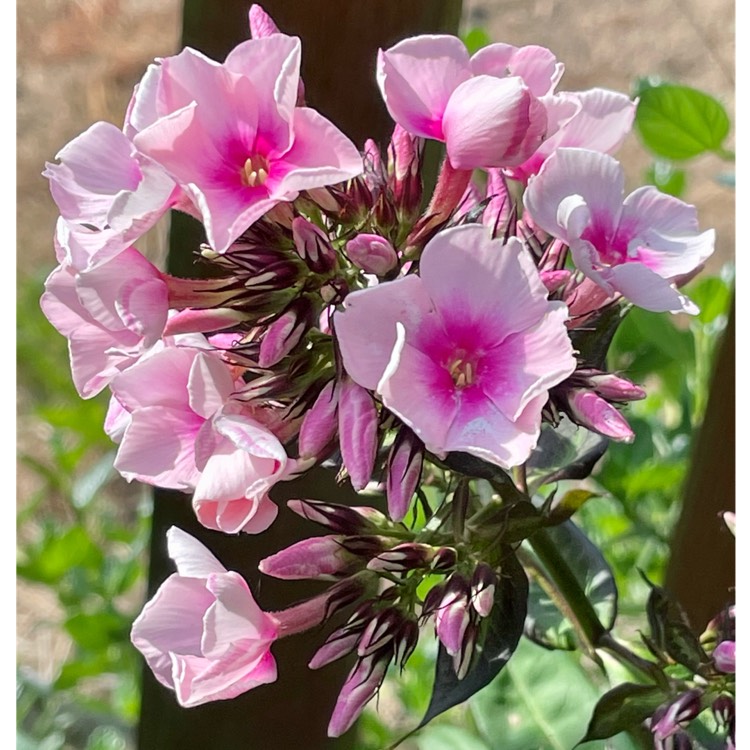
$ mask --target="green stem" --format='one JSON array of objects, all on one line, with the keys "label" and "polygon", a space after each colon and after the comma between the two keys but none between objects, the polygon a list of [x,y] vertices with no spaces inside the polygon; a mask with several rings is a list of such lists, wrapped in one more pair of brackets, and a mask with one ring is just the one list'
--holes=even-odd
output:
[{"label": "green stem", "polygon": [[596,646],[606,631],[587,597],[565,559],[560,554],[546,530],[542,529],[529,536],[528,541],[534,551],[563,595],[567,603],[574,613],[586,638],[591,645]]}]

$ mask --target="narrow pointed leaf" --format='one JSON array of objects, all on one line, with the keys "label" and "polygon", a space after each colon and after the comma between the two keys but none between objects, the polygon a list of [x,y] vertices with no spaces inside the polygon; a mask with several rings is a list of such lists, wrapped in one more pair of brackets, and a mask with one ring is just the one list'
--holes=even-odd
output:
[{"label": "narrow pointed leaf", "polygon": [[636,727],[652,715],[667,697],[660,688],[652,685],[641,685],[630,683],[622,683],[607,693],[600,699],[595,708],[585,736],[580,740],[579,744],[598,739],[606,739],[619,733]]}]

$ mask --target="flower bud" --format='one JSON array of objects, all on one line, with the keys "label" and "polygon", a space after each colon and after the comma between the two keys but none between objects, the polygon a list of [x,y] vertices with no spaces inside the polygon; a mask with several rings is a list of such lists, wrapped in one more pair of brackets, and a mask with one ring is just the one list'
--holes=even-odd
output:
[{"label": "flower bud", "polygon": [[453,575],[448,583],[443,597],[434,614],[436,634],[450,656],[454,656],[460,653],[464,635],[470,621],[469,608],[469,588],[467,582],[462,577]]},{"label": "flower bud", "polygon": [[397,124],[394,129],[388,148],[388,185],[398,211],[405,220],[409,220],[416,216],[420,206],[422,197],[422,188],[421,169],[422,163],[423,141],[410,133]]},{"label": "flower bud", "polygon": [[479,631],[479,625],[471,620],[464,631],[459,651],[453,655],[453,665],[457,678],[461,681],[466,675],[471,665],[475,652]]},{"label": "flower bud", "polygon": [[[587,378],[588,382],[597,394],[610,401],[624,402],[643,399],[647,395],[645,390],[626,379],[610,373],[597,373],[591,375]],[[579,371],[579,374],[584,374],[584,371]]]},{"label": "flower bud", "polygon": [[327,503],[322,501],[293,499],[287,502],[288,508],[298,515],[331,530],[336,534],[353,535],[371,533],[388,526],[388,519],[379,511],[368,506],[350,506]]},{"label": "flower bud", "polygon": [[368,656],[374,653],[393,640],[398,632],[402,619],[400,612],[394,608],[387,608],[379,612],[368,622],[363,631],[357,647],[357,652],[360,657]]},{"label": "flower bud", "polygon": [[654,741],[663,741],[668,737],[679,732],[681,725],[685,725],[699,714],[702,709],[701,703],[702,691],[698,689],[692,689],[681,694],[674,700],[659,707],[652,717],[650,728],[654,736]]},{"label": "flower bud", "polygon": [[487,176],[486,199],[488,199],[482,218],[482,223],[491,229],[494,237],[505,230],[511,215],[511,209],[513,204],[501,169],[492,168],[487,170]]},{"label": "flower bud", "polygon": [[442,547],[437,549],[432,562],[431,568],[435,571],[446,571],[450,570],[455,566],[457,559],[457,553],[455,549],[451,547]]},{"label": "flower bud", "polygon": [[367,273],[383,276],[398,266],[398,258],[396,252],[388,240],[378,235],[362,233],[358,235],[346,243],[346,254],[353,263]]},{"label": "flower bud", "polygon": [[309,457],[322,458],[326,453],[327,449],[335,437],[337,426],[337,415],[338,393],[335,387],[335,381],[331,380],[323,388],[312,406],[306,413],[303,419],[299,435],[299,457]]},{"label": "flower bud", "polygon": [[350,477],[352,485],[357,492],[364,489],[369,482],[374,468],[378,443],[378,412],[372,397],[369,392],[357,384],[348,376],[341,381],[338,411],[338,423],[340,447],[344,465]]},{"label": "flower bud", "polygon": [[421,477],[424,454],[424,445],[408,427],[404,426],[399,430],[392,445],[388,460],[386,491],[389,515],[395,521],[401,521],[406,515]]},{"label": "flower bud", "polygon": [[350,672],[337,700],[328,728],[328,737],[338,737],[349,729],[362,711],[367,702],[374,697],[384,678],[391,658],[389,654],[378,652],[359,660]]},{"label": "flower bud", "polygon": [[394,660],[402,670],[406,662],[416,648],[419,636],[419,627],[417,621],[411,617],[404,617],[401,622],[399,629],[394,640],[395,644],[394,649]]},{"label": "flower bud", "polygon": [[423,622],[435,612],[442,602],[446,589],[446,583],[440,583],[433,586],[426,595],[422,604],[421,621]]},{"label": "flower bud", "polygon": [[333,269],[336,263],[336,254],[326,234],[318,227],[303,217],[299,216],[292,221],[292,229],[295,248],[300,256],[315,273],[325,273]]},{"label": "flower bud", "polygon": [[359,535],[355,536],[347,536],[343,538],[342,543],[347,550],[353,554],[361,558],[370,559],[391,547],[393,540],[389,537],[373,535]]},{"label": "flower bud", "polygon": [[356,567],[357,558],[347,551],[342,544],[344,537],[333,535],[302,540],[260,561],[258,568],[265,574],[283,580],[301,580],[306,579],[335,580],[351,570],[353,563]]},{"label": "flower bud", "polygon": [[477,613],[482,617],[487,617],[492,609],[497,581],[497,576],[493,569],[485,563],[480,563],[475,569],[471,581],[471,603]]},{"label": "flower bud", "polygon": [[566,270],[549,270],[549,271],[540,271],[540,277],[544,285],[547,289],[549,293],[553,293],[563,287],[571,278],[571,272]]},{"label": "flower bud", "polygon": [[719,643],[714,650],[712,656],[717,670],[724,673],[734,674],[736,669],[735,662],[735,641],[724,640]]},{"label": "flower bud", "polygon": [[618,410],[602,398],[590,391],[583,389],[572,389],[568,395],[568,413],[572,420],[578,424],[613,439],[624,442],[632,442],[635,436],[628,423]]},{"label": "flower bud", "polygon": [[360,631],[351,631],[346,628],[339,628],[332,633],[323,645],[316,652],[308,664],[309,669],[317,669],[335,661],[352,652],[358,643],[360,636]]},{"label": "flower bud", "polygon": [[406,542],[398,545],[377,555],[367,565],[368,569],[379,572],[385,571],[398,572],[428,567],[432,561],[437,550],[430,545],[413,542]]},{"label": "flower bud", "polygon": [[268,368],[276,364],[296,346],[310,327],[312,319],[310,302],[303,297],[296,302],[289,306],[284,313],[268,326],[260,345],[258,365],[263,368]]}]

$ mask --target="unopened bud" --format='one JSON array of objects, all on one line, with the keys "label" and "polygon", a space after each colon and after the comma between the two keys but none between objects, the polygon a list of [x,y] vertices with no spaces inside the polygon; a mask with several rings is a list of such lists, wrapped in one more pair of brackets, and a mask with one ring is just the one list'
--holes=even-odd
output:
[{"label": "unopened bud", "polygon": [[392,445],[388,460],[386,491],[389,515],[395,521],[401,521],[407,513],[421,477],[424,454],[424,445],[408,427],[404,426],[399,430]]},{"label": "unopened bud", "polygon": [[390,660],[390,655],[378,652],[359,660],[350,672],[340,693],[328,727],[328,737],[338,737],[349,729],[362,711],[367,702],[373,698],[384,679]]},{"label": "unopened bud", "polygon": [[422,140],[416,137],[397,124],[394,129],[388,148],[388,184],[399,213],[406,219],[416,216],[420,206],[422,195],[421,167],[422,161]]},{"label": "unopened bud", "polygon": [[383,276],[396,267],[398,263],[398,258],[395,250],[388,240],[378,235],[372,234],[360,234],[346,243],[346,254],[353,263],[366,272],[379,276]]},{"label": "unopened bud", "polygon": [[496,574],[492,568],[485,563],[480,563],[475,569],[471,581],[471,601],[472,605],[478,614],[482,617],[487,617],[493,607],[495,591],[498,579]]},{"label": "unopened bud", "polygon": [[436,552],[432,561],[431,569],[435,571],[446,571],[450,570],[455,566],[457,559],[457,550],[451,547],[441,547]]},{"label": "unopened bud", "polygon": [[357,535],[355,536],[348,536],[343,539],[342,543],[347,550],[358,557],[370,560],[372,558],[390,548],[394,541],[389,537],[374,535]]},{"label": "unopened bud", "polygon": [[334,580],[349,572],[358,559],[348,552],[342,544],[344,537],[333,535],[302,540],[260,561],[258,567],[264,574],[283,580],[301,580],[305,579]]},{"label": "unopened bud", "polygon": [[613,439],[624,442],[632,442],[635,436],[628,423],[618,410],[608,402],[591,391],[584,389],[572,389],[568,395],[568,413],[572,420],[578,424]]},{"label": "unopened bud", "polygon": [[693,689],[683,693],[669,703],[658,708],[652,718],[650,727],[656,741],[662,741],[668,737],[677,734],[681,726],[686,724],[697,716],[702,709],[701,703],[702,691],[698,689]]},{"label": "unopened bud", "polygon": [[367,565],[368,569],[379,572],[384,571],[397,572],[428,567],[434,558],[437,549],[429,545],[413,542],[401,543],[377,555]]},{"label": "unopened bud", "polygon": [[337,534],[352,535],[371,533],[388,526],[388,520],[382,512],[368,506],[350,506],[328,503],[321,501],[292,499],[287,502],[287,506],[295,513],[332,531]]},{"label": "unopened bud", "polygon": [[326,234],[317,226],[300,215],[293,220],[292,225],[294,244],[299,255],[315,273],[325,273],[333,269],[336,263],[336,254]]},{"label": "unopened bud", "polygon": [[464,634],[470,620],[469,607],[469,588],[467,582],[461,577],[453,575],[448,583],[442,600],[436,609],[434,614],[436,634],[450,656],[454,656],[460,652]]},{"label": "unopened bud", "polygon": [[344,465],[349,475],[353,488],[357,491],[364,489],[369,482],[374,468],[378,443],[378,412],[372,397],[369,392],[354,382],[351,378],[346,377],[341,381],[338,411],[338,427],[341,452]]},{"label": "unopened bud", "polygon": [[337,426],[337,416],[338,394],[335,388],[335,381],[331,380],[325,385],[316,399],[313,405],[304,416],[300,430],[299,439],[299,457],[309,457],[322,458],[335,437]]},{"label": "unopened bud", "polygon": [[[590,385],[598,395],[608,400],[621,402],[637,400],[640,400],[646,397],[646,391],[628,380],[612,373],[599,373],[590,375],[587,379]],[[580,374],[584,374],[582,370]]]},{"label": "unopened bud", "polygon": [[712,654],[714,663],[716,667],[720,672],[734,674],[736,669],[735,658],[735,641],[724,640],[717,645]]},{"label": "unopened bud", "polygon": [[360,637],[360,632],[349,632],[344,629],[337,629],[316,652],[308,664],[309,668],[315,670],[335,661],[352,652],[356,646]]},{"label": "unopened bud", "polygon": [[488,201],[482,217],[483,225],[490,228],[494,237],[505,230],[511,215],[511,209],[513,202],[510,195],[501,169],[492,168],[487,170],[487,178],[486,197]]},{"label": "unopened bud", "polygon": [[460,647],[457,653],[453,655],[453,666],[458,680],[462,680],[467,674],[472,662],[475,653],[479,629],[479,625],[471,620],[467,625],[464,631]]},{"label": "unopened bud", "polygon": [[374,653],[393,640],[401,623],[402,617],[398,610],[389,608],[379,612],[368,622],[363,631],[357,647],[357,652],[360,657],[367,656]]},{"label": "unopened bud", "polygon": [[258,365],[263,368],[271,367],[276,364],[294,349],[310,327],[312,321],[311,306],[306,299],[302,298],[296,302],[290,305],[284,313],[268,326],[260,345]]},{"label": "unopened bud", "polygon": [[571,272],[566,270],[552,270],[550,271],[540,271],[540,277],[542,282],[550,294],[562,288],[571,278]]},{"label": "unopened bud", "polygon": [[426,595],[422,604],[421,619],[423,622],[433,614],[440,605],[444,597],[446,589],[446,583],[440,583],[433,586]]},{"label": "unopened bud", "polygon": [[402,670],[406,662],[416,648],[419,636],[419,627],[417,621],[411,617],[404,617],[402,620],[395,638],[394,659]]}]

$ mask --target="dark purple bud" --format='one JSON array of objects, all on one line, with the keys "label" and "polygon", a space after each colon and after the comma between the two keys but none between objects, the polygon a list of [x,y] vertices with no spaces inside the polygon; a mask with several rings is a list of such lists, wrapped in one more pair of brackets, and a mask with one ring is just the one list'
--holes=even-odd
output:
[{"label": "dark purple bud", "polygon": [[304,416],[299,435],[299,454],[301,458],[313,457],[318,458],[324,457],[336,434],[337,422],[338,393],[335,387],[335,381],[329,381],[323,388],[312,406]]},{"label": "dark purple bud", "polygon": [[736,669],[735,662],[735,641],[724,640],[719,643],[714,650],[712,656],[717,670],[724,673],[734,674]]},{"label": "dark purple bud", "polygon": [[669,703],[661,706],[657,709],[652,718],[650,727],[655,741],[662,741],[669,737],[678,733],[682,725],[686,724],[698,715],[702,709],[701,702],[703,691],[697,689],[693,689],[681,694],[675,699]]},{"label": "dark purple bud", "polygon": [[373,535],[360,535],[356,536],[347,536],[343,538],[342,543],[346,550],[352,554],[365,559],[370,559],[390,548],[394,540],[388,537]]},{"label": "dark purple bud", "polygon": [[341,380],[338,410],[338,425],[340,446],[343,462],[355,490],[359,491],[365,488],[370,481],[375,464],[378,442],[378,413],[373,399],[369,392],[357,384],[349,376]]},{"label": "dark purple bud", "polygon": [[713,701],[711,708],[714,715],[715,719],[720,726],[729,727],[733,725],[735,717],[735,699],[728,695],[721,695]]},{"label": "dark purple bud", "polygon": [[321,229],[311,222],[301,216],[295,218],[292,223],[292,228],[295,248],[300,256],[315,273],[327,273],[336,266],[336,255],[328,237]]},{"label": "dark purple bud", "polygon": [[432,570],[441,572],[450,570],[455,567],[457,559],[457,551],[451,547],[440,547],[435,553],[431,566]]},{"label": "dark purple bud", "polygon": [[423,621],[430,617],[437,609],[440,605],[444,597],[446,589],[446,583],[440,583],[433,586],[426,595],[422,604],[421,620]]},{"label": "dark purple bud", "polygon": [[421,477],[424,455],[424,445],[408,427],[404,426],[398,432],[391,448],[388,460],[388,468],[386,488],[389,515],[395,521],[401,521],[407,513]]},{"label": "dark purple bud", "polygon": [[368,622],[363,631],[357,647],[357,652],[360,657],[369,656],[393,641],[398,631],[403,618],[400,612],[394,608],[387,608],[379,612]]},{"label": "dark purple bud", "polygon": [[428,567],[434,558],[437,549],[429,545],[413,542],[406,542],[398,545],[380,553],[369,562],[367,566],[370,570],[381,572],[381,571],[398,572]]},{"label": "dark purple bud", "polygon": [[389,524],[388,520],[384,514],[377,510],[368,506],[350,506],[328,503],[322,501],[293,499],[288,501],[287,505],[293,512],[338,534],[350,535],[365,534],[376,531],[380,528],[386,528]]},{"label": "dark purple bud", "polygon": [[394,656],[395,662],[399,665],[400,669],[404,668],[406,662],[416,648],[420,632],[417,621],[411,617],[405,617],[402,621],[395,639]]}]

